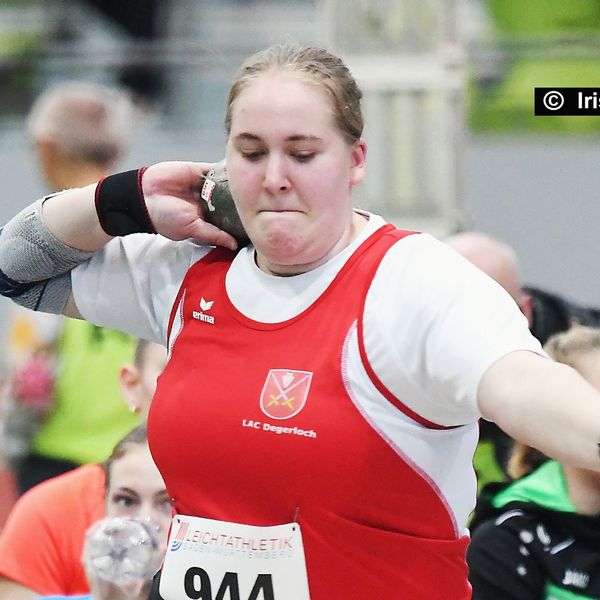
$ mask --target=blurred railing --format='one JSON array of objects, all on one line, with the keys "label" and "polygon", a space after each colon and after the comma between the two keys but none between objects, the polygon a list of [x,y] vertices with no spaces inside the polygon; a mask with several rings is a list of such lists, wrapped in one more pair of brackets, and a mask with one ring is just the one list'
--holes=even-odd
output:
[{"label": "blurred railing", "polygon": [[274,42],[290,39],[305,43],[325,44],[342,55],[363,88],[369,156],[367,181],[356,194],[357,203],[405,225],[442,234],[457,228],[462,218],[462,186],[464,55],[457,25],[459,0],[310,0],[285,2],[258,0],[170,0],[160,4],[156,34],[151,37],[133,37],[103,17],[89,2],[56,2],[33,0],[8,4],[0,2],[0,39],[17,30],[30,44],[0,53],[0,75],[7,83],[0,95],[0,115],[8,112],[24,114],[33,97],[52,80],[84,78],[109,82],[133,71],[146,74],[145,86],[151,83],[168,125],[199,129],[221,120],[222,107],[233,74],[243,57]]},{"label": "blurred railing", "polygon": [[459,229],[462,219],[464,130],[463,95],[465,80],[465,57],[458,25],[460,0],[322,0],[321,9],[326,26],[325,39],[345,58],[365,93],[366,136],[369,141],[369,175],[361,192],[367,206],[402,224],[440,234]]}]

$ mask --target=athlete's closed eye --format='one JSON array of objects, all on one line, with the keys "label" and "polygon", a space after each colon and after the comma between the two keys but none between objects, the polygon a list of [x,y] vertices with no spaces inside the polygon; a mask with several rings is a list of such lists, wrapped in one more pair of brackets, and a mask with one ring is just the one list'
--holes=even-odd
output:
[{"label": "athlete's closed eye", "polygon": [[311,161],[316,156],[316,152],[295,152],[291,154],[292,158],[298,162],[303,163],[305,163]]},{"label": "athlete's closed eye", "polygon": [[240,150],[240,153],[243,158],[249,161],[253,162],[257,161],[261,158],[267,154],[265,150],[258,149],[256,150]]}]

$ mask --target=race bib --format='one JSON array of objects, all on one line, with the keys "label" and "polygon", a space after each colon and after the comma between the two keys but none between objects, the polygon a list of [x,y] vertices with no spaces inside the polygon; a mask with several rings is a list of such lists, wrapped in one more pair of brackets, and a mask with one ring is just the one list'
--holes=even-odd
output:
[{"label": "race bib", "polygon": [[164,600],[181,600],[189,598],[199,600],[310,600],[302,537],[300,527],[297,523],[266,527],[251,526],[177,514],[173,520],[160,582],[160,593]]}]

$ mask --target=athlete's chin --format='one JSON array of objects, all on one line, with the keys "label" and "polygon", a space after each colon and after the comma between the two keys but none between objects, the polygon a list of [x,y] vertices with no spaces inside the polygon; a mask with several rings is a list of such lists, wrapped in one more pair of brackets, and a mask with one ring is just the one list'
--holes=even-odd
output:
[{"label": "athlete's chin", "polygon": [[258,254],[265,258],[267,262],[273,265],[279,265],[289,267],[305,263],[306,246],[303,237],[296,232],[280,229],[272,229],[260,232],[262,234],[254,237],[254,244]]},{"label": "athlete's chin", "polygon": [[297,245],[302,238],[305,225],[302,218],[295,216],[286,216],[284,217],[261,214],[259,219],[254,222],[250,236],[255,242],[256,247],[260,245],[272,248],[278,248],[289,251]]},{"label": "athlete's chin", "polygon": [[282,234],[274,232],[263,238],[263,243],[257,246],[257,250],[266,256],[270,261],[274,261],[284,265],[289,265],[296,264],[298,260],[299,254],[301,254],[303,245],[301,240],[298,236]]}]

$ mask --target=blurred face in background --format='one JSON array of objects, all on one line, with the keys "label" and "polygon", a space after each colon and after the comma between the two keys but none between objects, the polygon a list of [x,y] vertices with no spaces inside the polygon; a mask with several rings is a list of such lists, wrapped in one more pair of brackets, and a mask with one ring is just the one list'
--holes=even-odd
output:
[{"label": "blurred face in background", "polygon": [[163,479],[154,463],[147,444],[128,444],[124,454],[111,462],[108,473],[106,500],[107,504],[106,509],[107,517],[124,517],[150,521],[156,526],[160,540],[165,542],[172,515],[171,504]]}]

